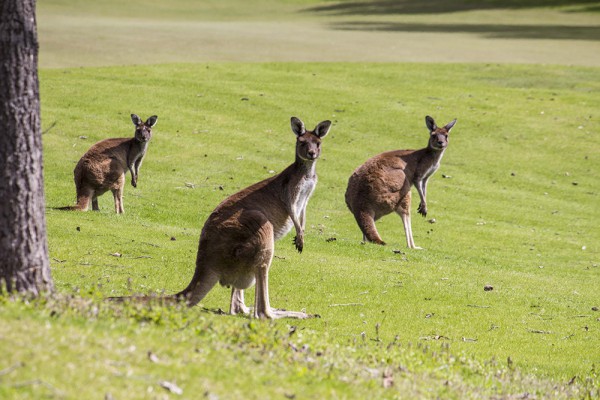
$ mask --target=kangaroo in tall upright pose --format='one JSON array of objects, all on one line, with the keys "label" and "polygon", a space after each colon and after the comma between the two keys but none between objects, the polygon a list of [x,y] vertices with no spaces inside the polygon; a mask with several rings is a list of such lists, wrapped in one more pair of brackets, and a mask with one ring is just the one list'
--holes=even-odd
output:
[{"label": "kangaroo in tall upright pose", "polygon": [[450,131],[456,123],[455,119],[443,127],[438,127],[432,117],[426,116],[425,121],[430,133],[428,147],[417,150],[400,150],[385,152],[371,158],[357,168],[350,177],[345,195],[346,204],[353,214],[363,234],[363,240],[382,245],[385,245],[376,228],[375,221],[384,216],[394,211],[400,215],[403,223],[408,248],[416,248],[413,238],[410,215],[411,197],[411,185],[415,186],[420,198],[418,211],[423,217],[427,215],[426,193],[428,180],[439,167],[441,159],[448,145],[448,136]]},{"label": "kangaroo in tall upright pose", "polygon": [[131,114],[132,121],[135,126],[134,138],[112,138],[103,140],[95,144],[81,157],[74,170],[74,178],[77,196],[77,205],[59,208],[65,210],[76,210],[87,211],[91,199],[93,210],[99,210],[98,197],[110,189],[113,193],[115,205],[115,212],[124,213],[123,201],[122,196],[125,183],[125,175],[128,170],[131,174],[131,185],[136,188],[140,168],[152,135],[152,129],[157,121],[158,116],[152,116],[144,122],[135,114]]},{"label": "kangaroo in tall upright pose", "polygon": [[[195,273],[189,285],[182,291],[165,299],[184,301],[191,307],[201,301],[218,282],[224,286],[232,287],[230,307],[230,314],[249,314],[250,310],[244,303],[244,290],[256,283],[253,317],[273,319],[285,317],[309,318],[307,313],[272,309],[270,305],[268,287],[268,274],[273,258],[275,241],[283,237],[294,227],[296,235],[293,241],[297,250],[302,253],[304,245],[304,233],[306,218],[306,208],[317,182],[316,163],[321,151],[321,139],[326,136],[331,126],[331,121],[324,121],[318,124],[313,131],[308,131],[300,119],[291,117],[291,127],[296,136],[295,162],[278,174],[252,185],[230,196],[221,202],[208,218],[201,232],[198,248]],[[150,300],[143,296],[131,300]],[[112,298],[119,300],[126,298]]]}]

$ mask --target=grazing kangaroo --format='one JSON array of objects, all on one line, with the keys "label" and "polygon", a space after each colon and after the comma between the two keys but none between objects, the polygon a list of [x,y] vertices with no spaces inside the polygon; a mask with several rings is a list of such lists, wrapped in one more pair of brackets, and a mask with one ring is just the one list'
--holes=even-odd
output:
[{"label": "grazing kangaroo", "polygon": [[448,134],[456,123],[455,119],[442,128],[438,127],[432,117],[428,116],[424,119],[430,132],[428,147],[418,150],[399,150],[386,152],[373,157],[357,168],[349,179],[347,190],[345,196],[347,206],[354,215],[363,235],[364,240],[385,246],[375,226],[375,221],[384,216],[394,211],[401,216],[404,228],[408,248],[420,248],[415,246],[412,234],[410,214],[411,196],[411,185],[416,186],[420,199],[418,211],[423,217],[427,215],[426,193],[428,180],[439,167],[441,159],[448,144]]},{"label": "grazing kangaroo", "polygon": [[[321,139],[326,136],[331,126],[331,121],[323,121],[312,131],[307,131],[302,121],[295,117],[291,117],[291,127],[296,136],[295,162],[278,174],[248,187],[222,201],[208,218],[201,232],[198,248],[195,273],[189,285],[182,291],[165,299],[184,301],[191,307],[202,300],[218,281],[223,286],[232,286],[230,309],[230,314],[249,314],[250,310],[244,303],[244,290],[256,283],[253,317],[258,318],[309,318],[307,313],[272,309],[269,302],[268,283],[268,273],[273,258],[275,241],[283,237],[294,227],[296,233],[294,244],[299,253],[303,251],[307,203],[317,184],[316,163],[321,151]],[[135,300],[151,300],[148,296],[131,298]],[[126,298],[112,298],[118,300]]]},{"label": "grazing kangaroo", "polygon": [[98,203],[98,197],[110,189],[113,193],[115,205],[115,212],[124,213],[123,201],[122,196],[125,183],[125,174],[129,170],[131,174],[131,183],[133,187],[137,187],[138,174],[150,140],[152,135],[152,128],[157,122],[157,116],[151,116],[145,123],[135,114],[131,114],[131,118],[135,127],[135,134],[133,138],[112,138],[103,140],[93,145],[81,158],[74,169],[74,178],[77,196],[77,206],[59,208],[65,210],[87,210],[91,199],[93,210],[99,210]]}]

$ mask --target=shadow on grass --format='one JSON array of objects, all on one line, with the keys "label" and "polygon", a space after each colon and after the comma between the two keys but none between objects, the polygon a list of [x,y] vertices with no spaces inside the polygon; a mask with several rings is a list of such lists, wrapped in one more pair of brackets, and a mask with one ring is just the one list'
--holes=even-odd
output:
[{"label": "shadow on grass", "polygon": [[420,32],[443,33],[465,33],[478,34],[490,38],[519,39],[532,39],[585,40],[596,41],[600,40],[600,26],[570,26],[548,25],[510,25],[466,24],[431,24],[409,23],[381,22],[365,22],[358,21],[354,22],[346,22],[333,24],[331,28],[339,30],[382,31],[399,32]]},{"label": "shadow on grass", "polygon": [[558,7],[562,6],[577,7],[577,12],[600,12],[600,1],[596,0],[420,0],[381,0],[374,1],[343,2],[312,7],[304,10],[308,12],[326,13],[332,15],[378,15],[401,14],[434,14],[464,11],[501,9],[519,9],[545,7]]}]

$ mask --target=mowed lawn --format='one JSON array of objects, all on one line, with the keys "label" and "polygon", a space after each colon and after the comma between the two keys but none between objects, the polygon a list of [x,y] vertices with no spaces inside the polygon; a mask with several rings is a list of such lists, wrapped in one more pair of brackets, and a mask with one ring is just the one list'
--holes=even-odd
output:
[{"label": "mowed lawn", "polygon": [[[598,113],[600,86],[598,67],[474,63],[274,62],[229,62],[158,58],[150,65],[71,68],[89,63],[84,57],[40,71],[49,247],[57,297],[29,304],[1,300],[0,349],[7,356],[0,365],[0,397],[15,398],[503,398],[507,397],[574,398],[599,396],[600,332],[600,239]],[[290,116],[300,117],[310,129],[326,118],[334,122],[317,166],[320,181],[308,207],[305,251],[298,255],[292,244],[293,233],[278,242],[270,276],[271,305],[320,315],[319,319],[266,322],[219,314],[228,310],[229,290],[217,287],[194,309],[109,305],[103,297],[133,293],[173,293],[185,287],[193,274],[198,237],[204,220],[224,197],[284,169],[294,158],[294,137],[289,125]],[[428,192],[429,216],[420,218],[413,203],[413,231],[419,250],[406,250],[401,218],[390,214],[377,224],[387,247],[366,244],[343,200],[347,180],[354,169],[372,155],[391,149],[424,147],[427,141],[425,115],[432,115],[440,125],[458,118],[439,172],[431,179]],[[100,213],[63,212],[52,208],[74,204],[73,167],[90,145],[103,138],[133,135],[130,113],[159,116],[137,187],[125,187],[125,215],[114,215],[112,195],[100,197]],[[254,9],[247,21],[295,23],[297,10],[332,5],[327,2],[282,2],[262,14]],[[532,15],[533,9],[451,10],[450,18],[467,15],[485,24],[490,15]],[[215,8],[204,20],[242,24],[245,17]],[[371,18],[425,18],[429,13],[388,12]],[[184,14],[148,13],[157,20],[182,22]],[[570,19],[568,9],[534,9]],[[132,63],[109,48],[102,49],[119,64]],[[116,11],[90,9],[102,19]],[[39,8],[68,7],[69,3],[51,2]],[[574,39],[584,46],[597,46],[595,40]],[[104,65],[98,53],[89,65]],[[566,53],[562,41],[554,38],[558,50]],[[47,18],[68,14],[59,8]],[[586,9],[588,22],[599,16]],[[177,65],[165,61],[198,61]],[[251,305],[254,290],[245,295]]]}]

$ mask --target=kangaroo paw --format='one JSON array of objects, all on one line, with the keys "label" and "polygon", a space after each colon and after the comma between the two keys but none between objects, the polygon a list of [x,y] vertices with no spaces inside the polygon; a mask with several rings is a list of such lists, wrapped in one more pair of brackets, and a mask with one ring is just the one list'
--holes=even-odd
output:
[{"label": "kangaroo paw", "polygon": [[300,254],[303,250],[303,236],[299,235],[294,238],[294,243],[297,250]]}]

